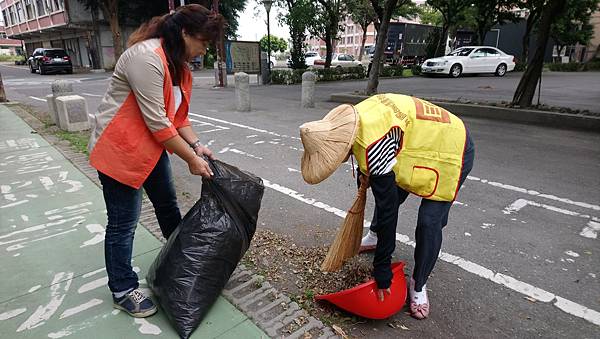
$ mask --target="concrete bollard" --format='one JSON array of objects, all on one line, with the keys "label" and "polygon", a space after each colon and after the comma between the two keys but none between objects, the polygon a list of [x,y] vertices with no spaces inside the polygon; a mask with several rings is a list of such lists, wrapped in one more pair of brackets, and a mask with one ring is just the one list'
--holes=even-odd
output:
[{"label": "concrete bollard", "polygon": [[251,109],[250,99],[249,84],[249,75],[243,72],[239,72],[234,74],[235,83],[236,111],[250,111]]},{"label": "concrete bollard", "polygon": [[302,89],[301,106],[304,108],[315,108],[314,97],[314,92],[316,80],[316,74],[312,72],[308,71],[302,74]]},{"label": "concrete bollard", "polygon": [[56,99],[61,96],[72,95],[74,94],[73,89],[73,84],[71,81],[63,80],[56,80],[51,84],[52,95],[47,96],[46,98],[49,107],[50,113],[53,123],[60,127],[61,123],[59,119],[57,107],[56,103]]},{"label": "concrete bollard", "polygon": [[80,131],[90,129],[90,124],[88,118],[88,109],[86,99],[77,95],[69,95],[67,96],[61,96],[55,99],[57,110],[58,119],[60,123],[59,127],[63,130],[72,131]]}]

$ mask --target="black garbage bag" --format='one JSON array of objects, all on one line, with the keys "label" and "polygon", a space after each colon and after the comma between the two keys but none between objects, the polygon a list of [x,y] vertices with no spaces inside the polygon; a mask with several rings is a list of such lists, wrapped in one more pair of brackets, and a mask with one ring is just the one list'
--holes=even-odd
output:
[{"label": "black garbage bag", "polygon": [[150,268],[147,277],[147,281],[159,304],[181,337],[187,339],[200,323],[220,294],[234,270],[248,248],[256,229],[256,224],[264,189],[263,181],[254,175],[222,162],[215,160],[209,162],[215,176],[210,180],[203,179],[201,197],[185,216],[162,249]]}]

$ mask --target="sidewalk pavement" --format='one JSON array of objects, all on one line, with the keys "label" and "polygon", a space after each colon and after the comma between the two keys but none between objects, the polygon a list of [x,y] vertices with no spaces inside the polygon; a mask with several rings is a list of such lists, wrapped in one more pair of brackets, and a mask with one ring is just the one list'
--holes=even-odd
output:
[{"label": "sidewalk pavement", "polygon": [[[34,131],[7,106],[0,104],[0,243],[2,275],[0,286],[0,338],[127,338],[145,336],[165,338],[178,338],[176,333],[161,310],[154,316],[144,319],[135,319],[113,308],[104,265],[103,245],[106,211],[100,188],[80,171],[59,152]],[[268,337],[253,322],[221,296],[191,338],[255,338]],[[133,258],[133,265],[140,278],[140,287],[148,289],[144,276],[163,244],[141,225],[136,231]]]}]

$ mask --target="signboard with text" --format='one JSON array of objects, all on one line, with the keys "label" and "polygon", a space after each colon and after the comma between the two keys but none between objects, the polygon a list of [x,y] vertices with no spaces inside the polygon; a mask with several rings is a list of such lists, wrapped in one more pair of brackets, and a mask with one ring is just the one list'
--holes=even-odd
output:
[{"label": "signboard with text", "polygon": [[261,70],[260,65],[260,46],[259,42],[239,41],[225,41],[226,63],[227,73],[244,72],[250,74],[259,74]]}]

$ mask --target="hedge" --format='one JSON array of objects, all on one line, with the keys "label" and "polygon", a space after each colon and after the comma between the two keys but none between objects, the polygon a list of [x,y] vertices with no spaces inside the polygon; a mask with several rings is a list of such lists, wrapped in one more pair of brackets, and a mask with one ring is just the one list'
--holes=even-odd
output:
[{"label": "hedge", "polygon": [[[356,80],[365,79],[367,76],[367,68],[360,66],[354,67],[319,69],[310,70],[317,75],[317,81],[325,81]],[[271,84],[283,84],[288,85],[301,83],[302,79],[302,75],[307,69],[289,70],[272,70],[271,75]],[[396,66],[387,66],[380,69],[380,77],[399,77],[403,76],[404,68],[401,64]]]},{"label": "hedge", "polygon": [[567,72],[590,71],[600,71],[600,60],[594,60],[586,63],[578,63],[574,62],[568,63],[553,63],[548,65],[548,67],[551,71],[562,72]]}]

